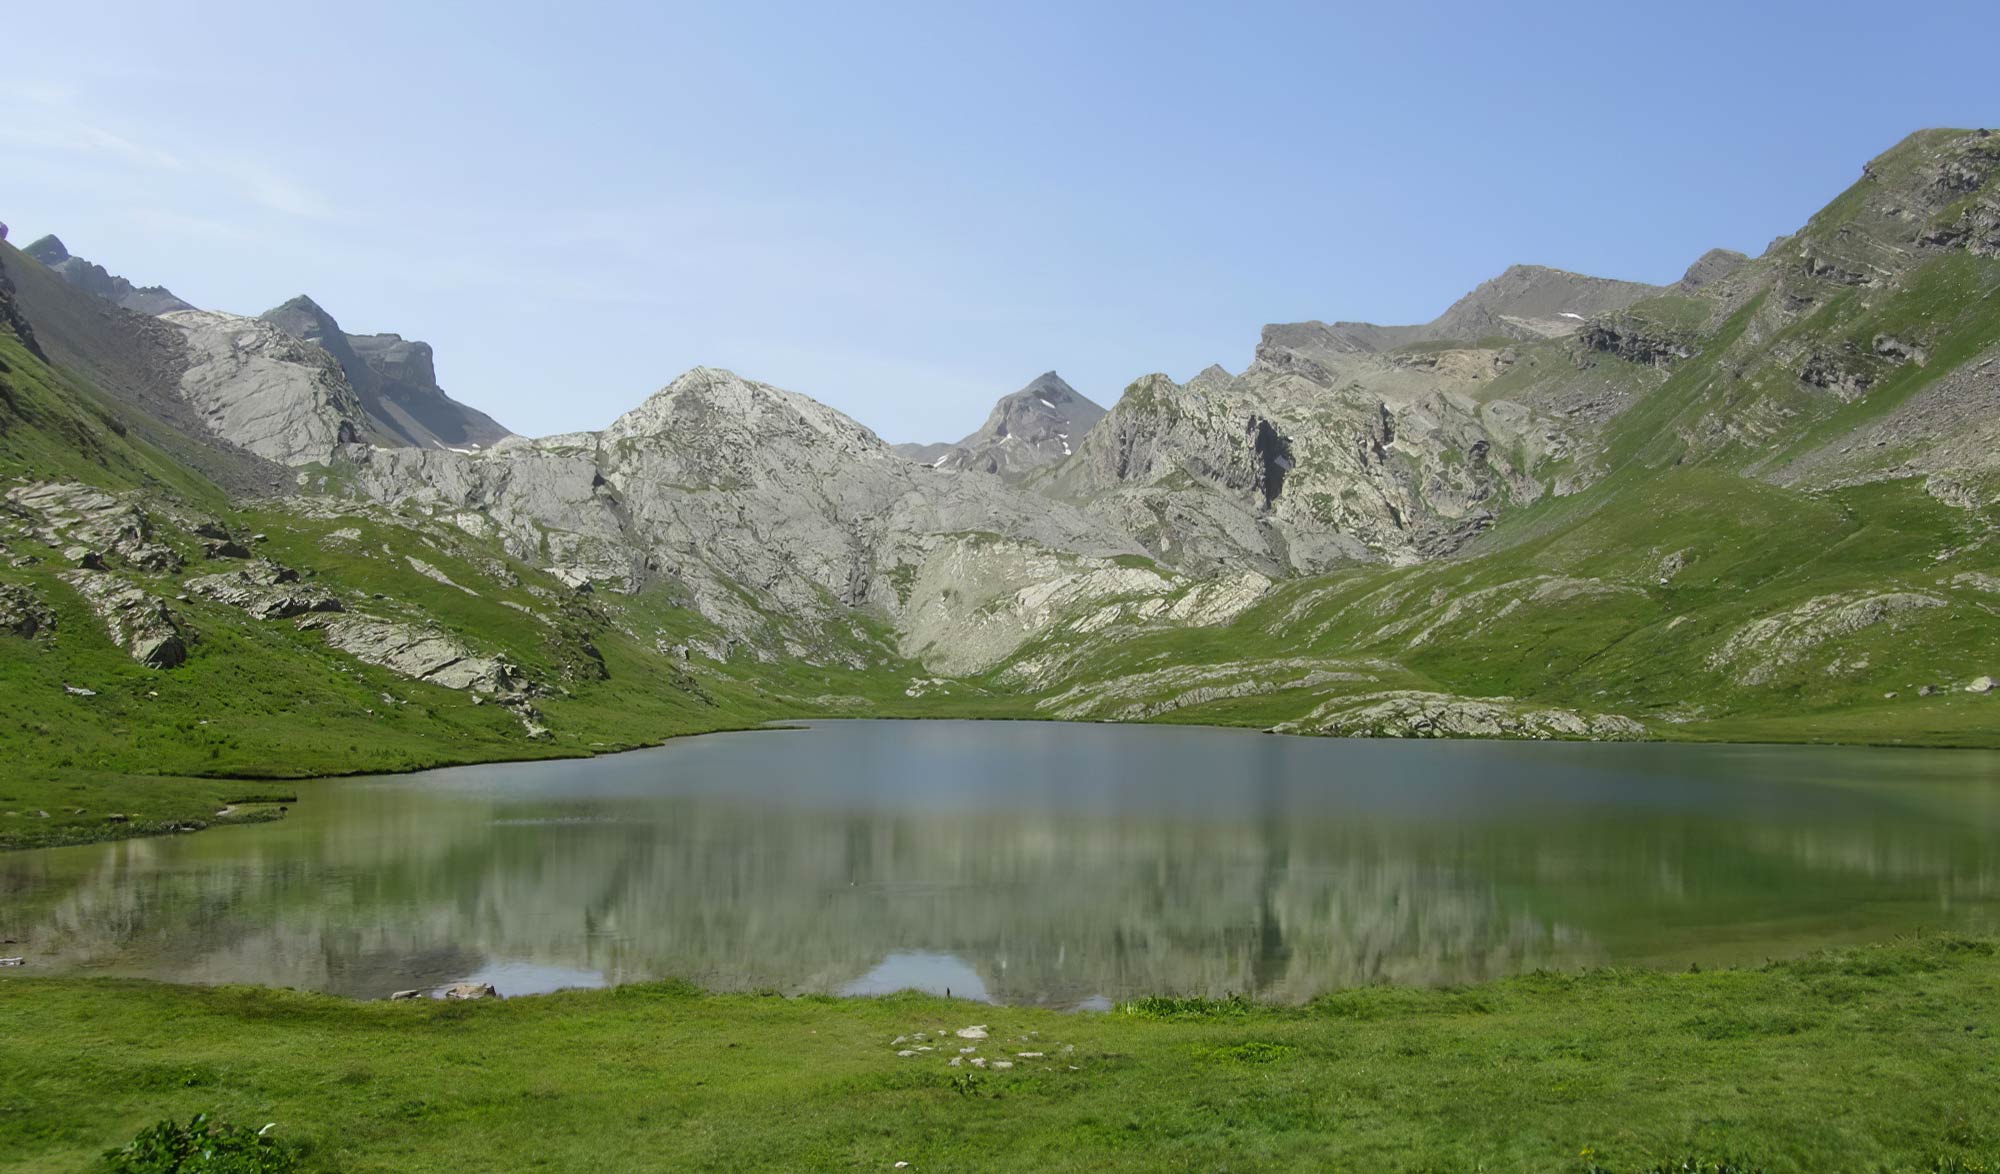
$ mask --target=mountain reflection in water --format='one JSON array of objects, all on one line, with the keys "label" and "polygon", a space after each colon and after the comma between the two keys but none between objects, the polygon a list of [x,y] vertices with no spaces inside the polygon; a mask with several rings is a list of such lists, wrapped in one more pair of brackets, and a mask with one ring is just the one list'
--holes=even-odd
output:
[{"label": "mountain reflection in water", "polygon": [[0,856],[0,929],[38,972],[138,973],[176,981],[266,983],[364,996],[474,977],[509,993],[676,976],[718,988],[875,993],[912,987],[1001,1002],[1070,1006],[1147,993],[1244,993],[1288,1001],[1363,982],[1460,983],[1546,966],[1747,961],[1922,927],[1993,929],[2000,883],[2000,756],[1967,752],[1333,741],[1206,729],[955,722],[830,722],[798,730],[709,736],[629,755],[306,784],[291,817],[279,824]]}]

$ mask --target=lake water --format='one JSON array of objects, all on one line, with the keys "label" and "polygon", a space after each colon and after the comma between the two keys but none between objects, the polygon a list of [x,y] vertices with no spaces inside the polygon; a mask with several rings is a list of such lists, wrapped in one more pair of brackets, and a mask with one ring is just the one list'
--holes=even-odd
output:
[{"label": "lake water", "polygon": [[8,974],[92,973],[301,987],[363,997],[471,978],[508,994],[676,976],[716,988],[866,993],[914,987],[1003,1002],[1090,1007],[1142,993],[1244,993],[1284,1001],[1365,982],[1461,983],[1544,966],[1737,964],[1921,930],[2000,930],[2000,754],[1949,751],[1324,740],[1215,729],[1022,723],[853,721],[680,740],[662,748],[592,760],[460,768],[406,776],[307,783],[285,821],[171,837],[0,855],[0,933],[29,964]]}]

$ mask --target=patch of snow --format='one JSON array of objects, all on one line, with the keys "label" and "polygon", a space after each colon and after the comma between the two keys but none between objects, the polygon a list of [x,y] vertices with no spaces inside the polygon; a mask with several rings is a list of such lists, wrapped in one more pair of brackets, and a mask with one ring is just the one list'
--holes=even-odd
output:
[{"label": "patch of snow", "polygon": [[1055,405],[1045,398],[1041,397],[1037,397],[1039,402],[1045,406],[1054,409]]},{"label": "patch of snow", "polygon": [[1582,315],[1571,312],[1559,312],[1558,316],[1561,317],[1582,321],[1585,319]]}]

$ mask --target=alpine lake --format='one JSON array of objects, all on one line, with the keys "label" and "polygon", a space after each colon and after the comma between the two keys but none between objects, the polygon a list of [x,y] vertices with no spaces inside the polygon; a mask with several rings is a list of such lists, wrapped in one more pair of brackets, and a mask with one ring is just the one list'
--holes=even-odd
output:
[{"label": "alpine lake", "polygon": [[514,995],[678,976],[714,989],[869,994],[912,988],[1001,1003],[1091,1009],[1143,994],[1243,995],[1285,1003],[1360,984],[1460,984],[1540,968],[1734,966],[1927,931],[2000,931],[2000,753],[1847,748],[1311,739],[1212,728],[964,721],[833,721],[698,737],[621,755],[305,783],[285,819],[174,836],[0,854],[0,933],[36,974],[134,975],[184,983],[288,986],[367,999],[468,980]]}]

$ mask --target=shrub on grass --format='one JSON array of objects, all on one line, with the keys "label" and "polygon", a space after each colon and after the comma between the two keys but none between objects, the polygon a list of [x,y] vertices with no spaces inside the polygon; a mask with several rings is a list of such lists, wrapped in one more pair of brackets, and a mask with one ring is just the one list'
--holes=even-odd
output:
[{"label": "shrub on grass", "polygon": [[106,1152],[105,1158],[114,1174],[288,1174],[298,1168],[297,1157],[290,1146],[269,1134],[269,1124],[260,1131],[221,1122],[211,1122],[206,1114],[198,1114],[185,1125],[164,1120],[141,1132],[123,1148]]}]

